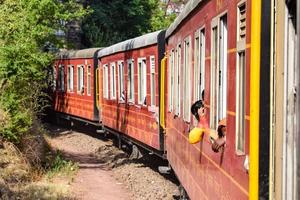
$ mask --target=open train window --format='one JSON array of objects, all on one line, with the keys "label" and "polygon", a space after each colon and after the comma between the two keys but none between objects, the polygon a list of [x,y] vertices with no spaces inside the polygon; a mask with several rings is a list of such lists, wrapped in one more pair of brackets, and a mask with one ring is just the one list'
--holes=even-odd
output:
[{"label": "open train window", "polygon": [[123,61],[118,61],[118,96],[119,102],[125,102],[125,98],[124,81],[124,65]]},{"label": "open train window", "polygon": [[103,65],[103,97],[107,99],[108,99],[109,95],[108,90],[108,80],[109,82],[108,77],[108,65],[106,64],[107,65]]},{"label": "open train window", "polygon": [[212,23],[212,36],[211,59],[211,74],[210,107],[210,128],[216,129],[219,121],[226,118],[227,108],[227,45],[228,41],[227,34],[227,16],[226,14],[222,16],[214,19]]},{"label": "open train window", "polygon": [[138,103],[142,105],[147,105],[146,99],[147,91],[147,71],[146,62],[146,58],[139,58],[138,61]]},{"label": "open train window", "polygon": [[57,89],[56,86],[57,88],[57,71],[56,66],[53,66],[53,75],[52,73],[53,77],[53,80],[52,85],[53,83],[52,87],[53,91]]},{"label": "open train window", "polygon": [[237,69],[236,74],[237,72],[236,85],[236,148],[237,152],[244,153],[245,151],[245,104],[246,76],[246,64],[245,51],[240,51],[237,56]]},{"label": "open train window", "polygon": [[169,95],[169,111],[171,112],[173,111],[174,95],[174,62],[175,64],[174,59],[175,61],[174,54],[174,50],[171,50],[170,56],[169,59],[169,74],[168,83],[169,87],[168,85]]},{"label": "open train window", "polygon": [[205,73],[205,30],[204,28],[196,32],[195,37],[195,41],[194,58],[195,62],[194,69],[194,82],[195,80],[194,89],[194,102],[198,100],[203,100],[201,95],[204,90],[205,86],[205,77],[204,79]]},{"label": "open train window", "polygon": [[245,117],[246,113],[245,109],[246,91],[246,4],[247,3],[243,2],[238,5],[237,14],[237,51],[236,74],[236,146],[236,152],[239,154],[243,154],[245,151]]},{"label": "open train window", "polygon": [[87,95],[90,96],[91,94],[91,66],[88,66],[87,69]]},{"label": "open train window", "polygon": [[60,91],[64,91],[65,84],[64,81],[65,77],[64,66],[63,65],[59,65],[59,87]]},{"label": "open train window", "polygon": [[174,97],[175,97],[174,101],[175,107],[175,114],[176,116],[180,116],[180,100],[181,102],[180,95],[181,95],[180,88],[180,83],[181,75],[180,71],[181,67],[181,44],[179,44],[175,52],[175,62],[176,60],[175,67],[175,77],[174,82],[175,80],[174,89]]},{"label": "open train window", "polygon": [[84,67],[83,65],[79,65],[77,68],[77,93],[78,93],[83,95],[84,93]]},{"label": "open train window", "polygon": [[128,95],[128,101],[132,103],[134,103],[134,61],[135,60],[131,59],[127,61],[128,67],[128,93],[127,91]]},{"label": "open train window", "polygon": [[67,77],[68,81],[67,84],[68,82],[67,87],[69,92],[73,92],[74,88],[74,66],[70,65],[68,67],[68,72]]},{"label": "open train window", "polygon": [[110,63],[110,99],[116,99],[116,67],[115,63]]},{"label": "open train window", "polygon": [[190,116],[191,98],[191,84],[190,86],[191,73],[190,68],[191,70],[191,40],[189,36],[184,42],[184,57],[183,76],[183,119],[188,122],[190,122]]},{"label": "open train window", "polygon": [[150,92],[151,96],[151,106],[155,106],[156,104],[156,91],[155,76],[155,56],[150,56],[150,77],[151,94]]},{"label": "open train window", "polygon": [[217,56],[218,58],[218,27],[216,24],[216,26],[212,28],[212,32],[211,59],[211,70],[210,97],[210,128],[215,129],[216,129],[216,89],[215,89],[217,84],[216,83],[216,70],[218,63]]},{"label": "open train window", "polygon": [[218,109],[217,111],[218,115],[217,120],[218,122],[223,119],[226,118],[227,112],[227,54],[228,43],[227,32],[227,15],[223,15],[220,19],[220,23],[219,50],[219,59],[218,88],[218,103],[217,101]]}]

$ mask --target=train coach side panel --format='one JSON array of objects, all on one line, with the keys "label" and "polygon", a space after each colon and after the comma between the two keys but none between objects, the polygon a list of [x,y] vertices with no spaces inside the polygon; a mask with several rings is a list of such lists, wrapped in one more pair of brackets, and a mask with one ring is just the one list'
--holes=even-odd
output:
[{"label": "train coach side panel", "polygon": [[[192,200],[205,199],[230,199],[237,200],[248,199],[249,177],[247,171],[244,167],[246,157],[249,153],[249,106],[250,58],[250,31],[251,1],[236,1],[227,0],[221,1],[213,0],[199,3],[199,5],[176,29],[168,39],[167,51],[169,52],[176,49],[180,43],[182,48],[181,56],[183,57],[184,53],[184,41],[187,37],[191,37],[192,49],[192,68],[191,73],[194,73],[193,64],[195,64],[194,51],[195,32],[201,28],[205,28],[205,97],[204,102],[206,109],[206,118],[209,124],[210,117],[211,77],[211,49],[212,21],[226,14],[227,16],[228,43],[227,56],[227,112],[226,114],[227,124],[226,145],[223,158],[221,158],[221,153],[214,153],[211,148],[211,143],[207,132],[201,142],[193,145],[189,144],[188,137],[189,131],[194,124],[195,119],[191,115],[192,120],[188,123],[184,121],[182,117],[183,97],[181,97],[180,108],[181,112],[178,117],[173,112],[167,111],[167,130],[166,135],[167,157],[176,174]],[[236,98],[237,34],[237,14],[238,4],[246,2],[246,47],[245,52],[246,56],[245,97],[245,152],[240,154],[236,150]],[[170,89],[168,88],[165,99],[169,99]],[[181,60],[181,74],[183,74],[183,58]],[[191,84],[191,91],[194,91],[194,85]],[[170,67],[168,61],[168,75],[170,72]],[[190,82],[194,83],[193,75]],[[182,78],[179,82],[183,83]],[[167,103],[166,108],[169,108]]]},{"label": "train coach side panel", "polygon": [[[158,107],[159,103],[158,94],[158,69],[159,70],[157,44],[125,52],[121,52],[103,57],[100,61],[101,65],[100,72],[100,76],[103,80],[103,66],[108,65],[108,78],[109,82],[108,89],[108,98],[102,97],[100,104],[101,110],[101,120],[104,125],[112,129],[129,136],[134,139],[155,149],[159,150],[160,147],[159,142],[159,136],[158,115],[159,111]],[[142,105],[138,103],[138,58],[146,58],[146,80],[147,84],[146,105]],[[133,59],[134,63],[134,102],[129,102],[127,97],[128,89],[128,61]],[[150,56],[154,56],[155,62],[155,106],[151,106],[150,101],[151,103],[150,91],[151,89]],[[119,71],[118,62],[122,61],[124,65],[124,77],[125,101],[121,103],[118,95],[120,87],[118,82],[119,78]],[[111,78],[111,64],[115,62],[116,70],[116,98],[111,100],[110,96],[112,88],[110,82]],[[103,83],[100,83],[101,87],[100,90],[101,96],[103,96]]]},{"label": "train coach side panel", "polygon": [[[55,61],[56,75],[56,89],[54,93],[54,111],[58,112],[89,120],[94,121],[96,120],[95,115],[94,88],[94,62],[93,58],[89,59],[63,59]],[[83,80],[84,89],[78,89],[78,67],[83,65],[84,69],[84,73]],[[68,71],[69,70],[68,66],[73,66],[73,90],[68,87],[69,74]],[[62,91],[61,87],[60,78],[61,74],[60,70],[63,65],[64,73],[64,88]],[[90,66],[90,92],[88,95],[87,88],[88,80],[87,75],[88,77],[87,70]]]}]

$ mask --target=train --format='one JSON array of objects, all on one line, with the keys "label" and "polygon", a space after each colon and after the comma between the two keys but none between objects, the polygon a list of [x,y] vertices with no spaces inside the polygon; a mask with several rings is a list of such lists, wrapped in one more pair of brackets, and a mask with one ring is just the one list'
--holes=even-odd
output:
[{"label": "train", "polygon": [[[202,199],[288,199],[295,200],[300,198],[300,162],[299,158],[300,140],[300,45],[299,38],[300,0],[263,1],[259,0],[190,0],[175,20],[167,29],[150,33],[103,48],[97,48],[60,52],[53,65],[54,75],[54,99],[53,108],[58,117],[62,116],[67,119],[75,119],[99,126],[100,132],[116,134],[119,138],[142,147],[168,161],[170,169],[174,171],[184,191],[182,198],[195,200]],[[226,130],[222,151],[215,151],[212,147],[219,136],[213,137],[222,123]],[[189,141],[189,135],[194,127],[205,127],[204,135],[198,143],[192,145]],[[191,108],[195,102],[201,102],[202,110],[201,120],[193,115]]]}]

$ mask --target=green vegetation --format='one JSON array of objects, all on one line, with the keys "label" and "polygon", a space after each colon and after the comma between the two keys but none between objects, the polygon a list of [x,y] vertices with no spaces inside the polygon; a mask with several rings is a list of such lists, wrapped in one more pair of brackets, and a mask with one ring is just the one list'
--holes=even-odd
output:
[{"label": "green vegetation", "polygon": [[78,164],[71,161],[64,160],[60,152],[58,152],[51,163],[49,170],[47,172],[47,177],[51,179],[52,178],[57,175],[70,177],[74,175],[78,170],[79,168]]},{"label": "green vegetation", "polygon": [[48,104],[47,90],[48,84],[47,78],[50,74],[49,66],[53,60],[53,50],[62,47],[69,47],[63,37],[57,37],[57,30],[66,31],[67,24],[74,22],[81,22],[83,37],[83,42],[86,47],[103,46],[107,46],[123,40],[161,29],[167,28],[174,19],[175,15],[166,15],[166,5],[159,0],[89,0],[82,4],[77,0],[0,0],[1,5],[0,8],[0,135],[6,139],[13,142],[18,143],[23,135],[32,131],[33,124],[37,124],[38,118]]},{"label": "green vegetation", "polygon": [[19,199],[30,200],[35,199],[56,200],[69,200],[74,199],[69,189],[69,185],[78,169],[78,165],[70,161],[65,161],[60,153],[56,154],[50,153],[48,157],[46,165],[38,167],[36,166],[32,166],[30,160],[24,156],[15,145],[9,142],[4,142],[0,148],[0,199],[6,200],[15,199]]},{"label": "green vegetation", "polygon": [[143,34],[166,28],[174,20],[175,14],[166,16],[166,5],[159,0],[113,0],[115,1],[107,0],[90,0],[88,4],[94,12],[82,21],[83,38],[83,42],[86,47],[99,47],[108,46],[127,39],[139,36]]},{"label": "green vegetation", "polygon": [[7,118],[0,120],[0,135],[11,141],[18,142],[23,134],[28,132],[32,126],[38,115],[45,105],[45,89],[47,85],[45,80],[47,75],[47,69],[53,58],[53,54],[49,51],[52,46],[61,47],[64,43],[63,39],[56,37],[56,30],[64,30],[64,24],[74,20],[79,20],[87,13],[79,3],[75,0],[0,0],[1,4],[0,9],[0,113]]}]

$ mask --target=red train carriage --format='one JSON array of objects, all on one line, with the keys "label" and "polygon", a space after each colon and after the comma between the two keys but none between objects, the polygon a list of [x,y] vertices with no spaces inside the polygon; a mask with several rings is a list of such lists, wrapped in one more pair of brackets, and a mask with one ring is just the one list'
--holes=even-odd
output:
[{"label": "red train carriage", "polygon": [[79,119],[93,121],[98,121],[98,111],[96,103],[97,103],[96,99],[97,95],[95,82],[96,76],[95,76],[98,64],[97,55],[99,48],[93,48],[89,49],[74,51],[63,51],[59,53],[55,61],[54,72],[55,79],[54,104],[54,110],[58,113],[64,116],[72,117],[76,117]]},{"label": "red train carriage", "polygon": [[158,153],[162,153],[164,149],[164,136],[159,126],[159,80],[160,60],[162,59],[164,51],[164,31],[159,31],[125,41],[104,49],[99,52],[98,57],[100,61],[100,94],[102,95],[100,103],[100,120],[105,128],[116,133],[122,133],[121,136],[128,136],[135,141],[151,149]]},{"label": "red train carriage", "polygon": [[[166,32],[166,38],[168,57],[168,66],[167,70],[168,80],[168,87],[166,95],[167,105],[166,123],[167,137],[166,142],[167,158],[183,186],[191,199],[248,199],[249,176],[248,178],[249,130],[250,55],[250,1],[211,0],[207,1],[195,0],[189,1],[184,10]],[[205,134],[203,141],[194,145],[189,144],[188,135],[193,126],[197,126],[197,120],[192,117],[190,109],[193,102],[203,99],[206,109],[206,117],[211,134],[217,129],[220,120],[226,119],[227,123],[226,145],[224,153],[216,153],[212,151],[209,133]],[[204,99],[201,98],[204,93]]]}]

